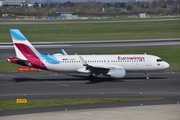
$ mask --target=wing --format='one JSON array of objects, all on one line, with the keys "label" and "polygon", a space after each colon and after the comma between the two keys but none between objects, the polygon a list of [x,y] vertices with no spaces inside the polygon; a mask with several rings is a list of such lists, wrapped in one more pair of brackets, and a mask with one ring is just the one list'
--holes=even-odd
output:
[{"label": "wing", "polygon": [[93,73],[97,75],[98,74],[103,74],[105,76],[110,76],[116,78],[123,78],[125,76],[126,72],[124,68],[125,67],[119,66],[105,66],[91,65],[87,64],[85,60],[80,56],[79,57],[83,65],[84,67],[85,65],[85,67],[78,70],[78,72],[86,73],[90,73],[93,74]]}]

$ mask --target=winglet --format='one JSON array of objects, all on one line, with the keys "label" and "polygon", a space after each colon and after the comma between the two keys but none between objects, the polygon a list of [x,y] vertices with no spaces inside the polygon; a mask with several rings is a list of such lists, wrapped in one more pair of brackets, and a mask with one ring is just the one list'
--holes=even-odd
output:
[{"label": "winglet", "polygon": [[63,54],[64,55],[68,55],[64,49],[61,49],[61,50]]}]

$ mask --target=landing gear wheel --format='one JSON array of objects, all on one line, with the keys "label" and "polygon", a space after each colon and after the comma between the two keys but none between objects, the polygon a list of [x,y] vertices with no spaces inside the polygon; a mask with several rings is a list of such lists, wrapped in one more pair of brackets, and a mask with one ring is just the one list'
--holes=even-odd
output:
[{"label": "landing gear wheel", "polygon": [[96,76],[94,77],[93,75],[89,75],[89,81],[92,82],[97,82],[97,77]]},{"label": "landing gear wheel", "polygon": [[146,72],[145,73],[146,80],[149,80],[149,74],[150,73]]},{"label": "landing gear wheel", "polygon": [[91,75],[89,75],[89,80],[90,82],[94,82],[94,77],[91,73]]}]

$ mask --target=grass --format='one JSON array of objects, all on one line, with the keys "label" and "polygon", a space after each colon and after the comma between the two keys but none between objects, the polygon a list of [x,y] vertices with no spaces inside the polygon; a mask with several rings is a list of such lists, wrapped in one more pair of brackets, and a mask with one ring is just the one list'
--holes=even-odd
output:
[{"label": "grass", "polygon": [[49,107],[52,106],[64,106],[75,105],[92,104],[109,103],[116,102],[120,102],[137,101],[154,100],[160,100],[164,98],[64,98],[62,99],[50,99],[34,100],[27,100],[27,104],[17,104],[15,100],[0,100],[0,111],[7,110],[21,109],[30,108]]},{"label": "grass", "polygon": [[[106,51],[94,53],[88,53],[91,54],[141,54],[145,53],[159,56],[160,57],[165,61],[167,61],[170,65],[171,67],[165,71],[171,71],[175,72],[179,71],[180,73],[180,46],[171,46],[169,47],[159,47],[151,48],[135,49],[122,50],[114,51]],[[22,66],[10,63],[5,61],[1,61],[0,64],[0,72],[17,72],[17,71],[19,67],[24,67]]]},{"label": "grass", "polygon": [[9,33],[9,29],[20,29],[25,36],[31,41],[29,42],[38,42],[71,41],[86,41],[107,40],[123,40],[144,39],[153,39],[174,38],[180,38],[180,20],[175,20],[171,21],[155,21],[129,22],[125,22],[95,23],[74,23],[68,24],[70,23],[58,24],[31,24],[33,25],[24,24],[2,25],[1,23],[0,28],[0,42],[12,42],[11,37]]},{"label": "grass", "polygon": [[22,66],[15,64],[10,63],[6,61],[1,61],[0,64],[0,72],[17,72],[19,67],[23,67]]}]

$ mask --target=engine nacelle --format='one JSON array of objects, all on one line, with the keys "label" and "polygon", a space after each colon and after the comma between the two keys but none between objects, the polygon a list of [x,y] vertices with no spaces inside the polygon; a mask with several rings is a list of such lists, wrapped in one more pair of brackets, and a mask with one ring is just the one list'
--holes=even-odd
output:
[{"label": "engine nacelle", "polygon": [[118,68],[114,69],[108,70],[110,71],[106,74],[114,78],[124,78],[126,74],[126,71],[122,68]]}]

